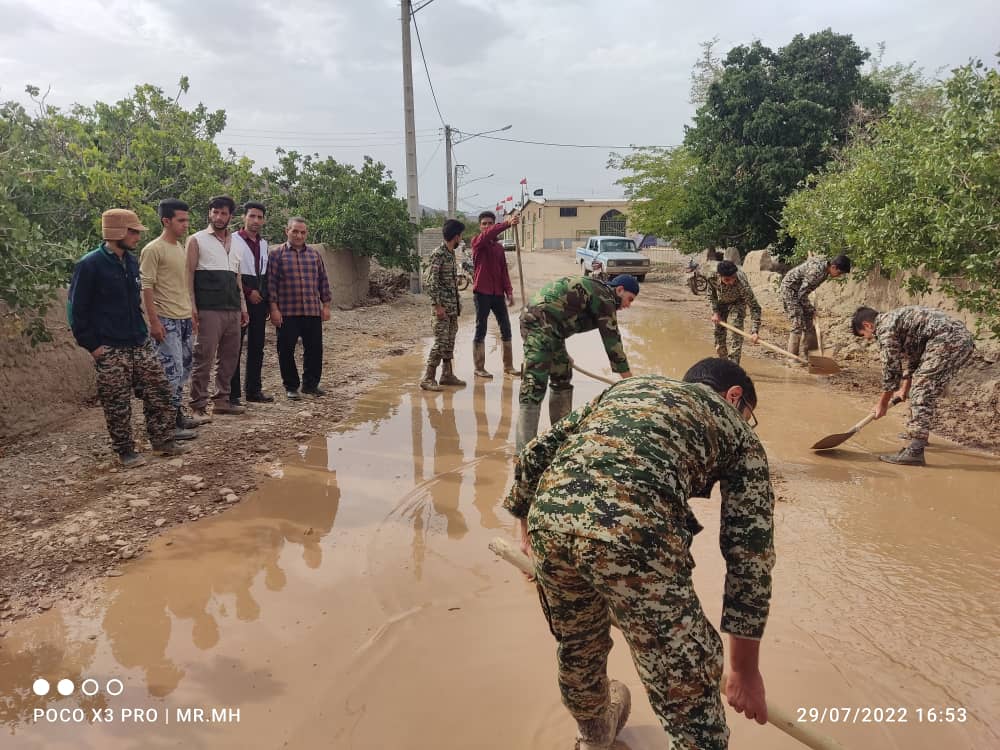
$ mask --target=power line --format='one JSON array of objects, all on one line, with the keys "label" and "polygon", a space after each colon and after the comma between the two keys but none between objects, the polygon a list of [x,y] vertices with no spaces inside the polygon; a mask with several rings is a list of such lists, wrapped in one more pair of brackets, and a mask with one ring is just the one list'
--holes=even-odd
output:
[{"label": "power line", "polygon": [[[362,137],[399,135],[399,129],[390,130],[350,131],[273,129],[239,128],[231,128],[227,127],[224,132],[228,134],[238,135],[242,134],[259,135],[266,134],[322,136],[351,139]],[[439,127],[419,129],[415,132],[428,134],[439,132]]]},{"label": "power line", "polygon": [[632,144],[626,145],[610,145],[578,144],[547,142],[481,135],[480,137],[486,139],[516,143],[556,147],[596,149],[602,149],[606,150],[615,149],[668,148],[664,146],[644,146]]},{"label": "power line", "polygon": [[443,140],[439,138],[437,145],[435,149],[423,167],[419,170],[418,174],[418,178],[423,175],[426,170],[437,154],[441,147]]},{"label": "power line", "polygon": [[[411,17],[418,42],[418,46],[434,103],[436,109],[442,124],[442,126],[446,126],[445,121],[440,109],[429,71],[429,69],[422,45],[419,29],[415,16],[415,11],[411,9]],[[430,3],[425,3],[420,7],[424,7]]]}]

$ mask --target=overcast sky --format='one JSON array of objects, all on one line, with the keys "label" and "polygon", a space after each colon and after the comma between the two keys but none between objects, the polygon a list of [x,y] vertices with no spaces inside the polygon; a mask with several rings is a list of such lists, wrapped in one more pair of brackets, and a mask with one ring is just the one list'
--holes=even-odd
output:
[{"label": "overcast sky", "polygon": [[[886,62],[915,61],[928,72],[960,65],[977,56],[994,65],[1000,42],[1000,4],[995,0],[788,0],[784,2],[665,2],[661,0],[435,0],[415,15],[443,120],[468,134],[513,125],[502,137],[579,144],[677,144],[694,110],[688,101],[690,70],[699,53],[699,42],[718,36],[720,52],[757,38],[777,49],[798,33],[807,34],[830,27],[874,51],[881,40],[887,44]],[[358,164],[365,154],[387,163],[405,196],[400,22],[398,0],[377,0],[0,0],[0,98],[24,100],[25,83],[52,88],[48,102],[59,106],[121,99],[138,83],[150,82],[173,92],[181,75],[190,76],[191,89],[184,103],[226,109],[229,124],[217,141],[266,165],[278,145]],[[469,166],[468,180],[495,174],[461,188],[459,209],[472,211],[515,193],[522,177],[551,198],[620,196],[616,174],[606,169],[608,149],[555,148],[476,139],[455,147],[456,161]],[[420,202],[445,207],[445,174],[442,130],[414,35],[413,50]]]}]

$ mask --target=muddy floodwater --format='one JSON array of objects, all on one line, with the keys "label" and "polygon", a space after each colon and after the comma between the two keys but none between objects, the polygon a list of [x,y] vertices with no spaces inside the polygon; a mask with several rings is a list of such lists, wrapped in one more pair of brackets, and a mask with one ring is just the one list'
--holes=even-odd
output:
[{"label": "muddy floodwater", "polygon": [[[472,381],[470,327],[462,326],[456,371],[469,386],[436,394],[418,390],[423,359],[415,354],[394,359],[383,382],[358,403],[353,417],[328,435],[317,435],[277,463],[256,468],[275,477],[230,512],[168,532],[92,602],[67,604],[13,625],[0,643],[0,748],[278,748],[551,749],[573,747],[574,725],[558,699],[554,646],[530,584],[486,548],[492,536],[512,537],[514,524],[500,505],[511,480],[518,380]],[[876,454],[898,448],[899,413],[872,425],[837,450],[818,457],[807,448],[820,437],[847,429],[867,412],[875,395],[835,396],[819,378],[763,359],[744,358],[760,392],[759,429],[777,479],[775,594],[761,655],[769,701],[850,749],[889,748],[916,750],[1000,747],[1000,545],[999,473],[996,458],[958,448],[933,436],[926,469],[880,464]],[[711,353],[708,327],[641,303],[621,316],[633,372],[680,376],[694,360]],[[724,566],[718,547],[718,498],[691,501],[706,530],[695,539],[696,585],[711,622],[719,622]],[[609,671],[633,689],[633,714],[616,747],[640,750],[666,747],[664,736],[646,701],[623,640],[617,635]],[[733,748],[780,750],[803,747],[777,730],[730,715]],[[571,338],[570,354],[589,371],[609,372],[597,333]],[[576,405],[600,392],[602,384],[576,374]],[[490,340],[489,367],[499,371],[499,342]]]}]

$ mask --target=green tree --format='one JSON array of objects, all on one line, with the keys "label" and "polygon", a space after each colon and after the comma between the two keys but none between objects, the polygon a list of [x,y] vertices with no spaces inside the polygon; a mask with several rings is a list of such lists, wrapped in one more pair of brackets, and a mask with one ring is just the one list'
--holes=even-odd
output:
[{"label": "green tree", "polygon": [[[832,251],[847,246],[862,269],[877,265],[891,273],[923,268],[944,277],[939,288],[956,299],[961,307],[977,313],[995,336],[1000,336],[1000,161],[1000,71],[975,62],[958,69],[933,92],[941,106],[922,106],[932,99],[926,96],[897,104],[887,116],[875,124],[867,138],[857,140],[788,200],[783,214],[784,230],[797,241],[797,251]],[[917,275],[908,281],[912,292],[928,291],[929,283]]]},{"label": "green tree", "polygon": [[722,71],[709,86],[707,96],[685,136],[685,145],[701,164],[692,181],[687,222],[690,233],[710,239],[710,245],[738,247],[742,251],[763,247],[777,240],[783,201],[805,177],[824,163],[847,141],[853,108],[857,106],[876,111],[886,110],[890,96],[886,86],[864,75],[861,68],[870,55],[856,45],[851,36],[838,34],[829,29],[807,36],[797,35],[790,43],[776,52],[758,42],[732,49],[723,61]]}]

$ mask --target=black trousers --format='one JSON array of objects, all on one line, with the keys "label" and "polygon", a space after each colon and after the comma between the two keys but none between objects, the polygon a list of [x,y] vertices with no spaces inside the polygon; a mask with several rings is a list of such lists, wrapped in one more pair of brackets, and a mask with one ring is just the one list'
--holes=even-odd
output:
[{"label": "black trousers", "polygon": [[501,330],[501,341],[508,341],[512,340],[512,331],[505,295],[493,295],[474,292],[474,302],[476,314],[476,321],[474,337],[474,343],[480,343],[485,341],[488,319],[491,311],[496,318]]},{"label": "black trousers", "polygon": [[[285,389],[292,391],[298,390],[301,384],[304,389],[308,390],[318,387],[321,378],[323,341],[322,320],[320,316],[284,316],[282,326],[278,328],[277,341],[277,349],[281,376]],[[303,344],[303,371],[301,383],[295,360],[295,348],[300,337]]]},{"label": "black trousers", "polygon": [[248,303],[249,324],[241,332],[240,356],[231,381],[230,394],[230,399],[236,399],[241,397],[240,362],[246,347],[246,392],[248,396],[260,393],[262,389],[261,376],[268,310],[268,302],[255,303]]}]

